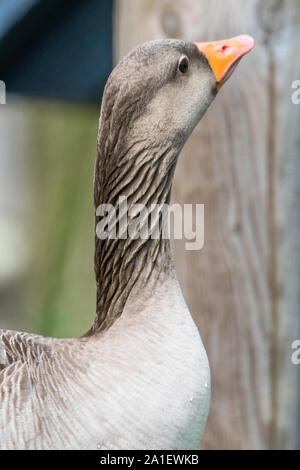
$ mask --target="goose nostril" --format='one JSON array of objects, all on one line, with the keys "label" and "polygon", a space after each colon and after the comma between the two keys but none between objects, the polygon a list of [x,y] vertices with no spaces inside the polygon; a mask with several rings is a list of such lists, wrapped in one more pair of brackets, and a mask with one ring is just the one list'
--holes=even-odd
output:
[{"label": "goose nostril", "polygon": [[224,51],[228,48],[230,47],[227,45],[223,45],[221,49],[223,50],[221,51]]}]

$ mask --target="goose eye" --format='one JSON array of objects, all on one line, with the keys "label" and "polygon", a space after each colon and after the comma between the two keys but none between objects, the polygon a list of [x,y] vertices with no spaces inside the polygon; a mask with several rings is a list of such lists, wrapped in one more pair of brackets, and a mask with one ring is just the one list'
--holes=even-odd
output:
[{"label": "goose eye", "polygon": [[188,71],[189,63],[189,59],[185,56],[184,56],[180,58],[178,68],[180,72],[185,73]]}]

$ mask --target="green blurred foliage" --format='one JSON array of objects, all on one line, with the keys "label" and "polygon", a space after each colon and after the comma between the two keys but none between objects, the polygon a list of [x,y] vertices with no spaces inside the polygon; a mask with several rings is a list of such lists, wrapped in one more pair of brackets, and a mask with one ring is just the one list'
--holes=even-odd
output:
[{"label": "green blurred foliage", "polygon": [[32,104],[32,150],[30,170],[33,199],[32,214],[29,237],[32,244],[32,261],[26,284],[27,301],[32,317],[32,332],[48,336],[61,337],[80,336],[88,330],[94,318],[96,292],[93,267],[94,241],[93,177],[96,148],[99,108],[92,106],[79,106],[57,103],[44,102]]}]

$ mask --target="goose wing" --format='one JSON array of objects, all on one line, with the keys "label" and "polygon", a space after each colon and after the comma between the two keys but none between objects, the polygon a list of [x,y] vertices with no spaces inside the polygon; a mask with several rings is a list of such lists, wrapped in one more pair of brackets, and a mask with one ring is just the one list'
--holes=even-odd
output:
[{"label": "goose wing", "polygon": [[51,344],[51,338],[48,338],[32,334],[0,329],[0,371],[16,363],[22,364],[33,365],[38,362],[42,354],[50,354],[52,349]]},{"label": "goose wing", "polygon": [[0,330],[0,449],[11,449],[26,448],[37,433],[38,423],[36,422],[35,411],[36,400],[34,383],[40,383],[42,379],[39,369],[39,364],[51,356],[52,344],[53,340],[36,335],[7,330]]},{"label": "goose wing", "polygon": [[52,350],[53,339],[32,334],[0,329],[0,418],[5,406],[14,406],[16,404],[12,398],[16,397],[18,406],[21,408],[31,392],[33,381],[37,380],[38,365],[46,358],[50,358]]},{"label": "goose wing", "polygon": [[[85,421],[90,427],[90,421],[81,410],[83,401],[90,403],[87,399],[88,390],[82,386],[87,380],[86,376],[87,364],[87,348],[90,352],[89,357],[93,359],[88,341],[84,339],[56,339],[7,330],[0,330],[0,449],[32,449],[73,448],[74,444],[79,448],[82,442],[82,435],[88,441],[89,427],[85,426]],[[77,426],[84,428],[83,434],[74,427],[74,421]],[[94,408],[91,409],[92,416],[94,416]],[[84,417],[81,423],[79,417]]]}]

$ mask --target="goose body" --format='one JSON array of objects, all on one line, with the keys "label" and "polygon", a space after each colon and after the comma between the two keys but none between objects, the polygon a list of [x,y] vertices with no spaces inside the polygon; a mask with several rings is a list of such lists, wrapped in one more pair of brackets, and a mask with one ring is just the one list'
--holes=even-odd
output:
[{"label": "goose body", "polygon": [[[118,449],[195,448],[200,440],[209,407],[210,379],[207,357],[196,327],[191,318],[178,288],[176,283],[160,287],[155,297],[144,305],[135,305],[133,312],[130,306],[104,335],[95,335],[92,339],[60,340],[47,339],[21,333],[5,332],[2,337],[3,344],[14,356],[2,373],[1,392],[1,421],[6,423],[1,444],[2,448],[101,449]],[[157,301],[162,306],[161,312],[156,309]],[[18,428],[22,422],[22,435],[18,434]]]},{"label": "goose body", "polygon": [[[88,334],[76,339],[57,339],[0,329],[0,449],[195,449],[199,444],[208,414],[210,398],[210,373],[206,353],[196,326],[184,301],[173,265],[169,241],[161,236],[164,221],[158,216],[143,238],[123,238],[124,229],[130,222],[123,220],[119,210],[117,236],[113,239],[103,239],[96,235],[95,266],[97,289],[97,312],[94,324]],[[146,220],[150,213],[150,201],[160,205],[169,201],[173,174],[178,155],[187,138],[215,96],[219,79],[210,61],[206,46],[174,40],[164,40],[144,44],[127,56],[113,71],[105,89],[101,111],[98,144],[98,155],[95,172],[95,192],[96,224],[101,217],[97,211],[100,204],[108,203],[114,206],[120,195],[126,196],[130,205],[139,202],[147,207]],[[251,40],[243,36],[235,42],[249,49],[235,54],[225,71],[252,47]],[[177,99],[186,101],[186,107],[177,110]],[[152,238],[154,228],[159,235]]]}]

